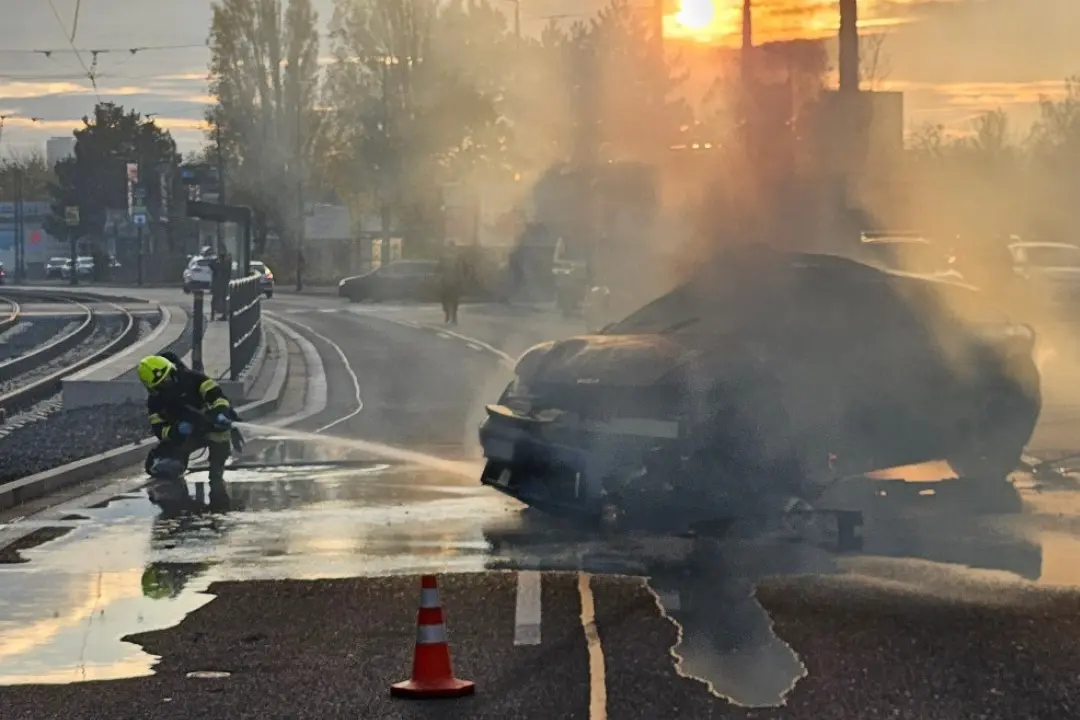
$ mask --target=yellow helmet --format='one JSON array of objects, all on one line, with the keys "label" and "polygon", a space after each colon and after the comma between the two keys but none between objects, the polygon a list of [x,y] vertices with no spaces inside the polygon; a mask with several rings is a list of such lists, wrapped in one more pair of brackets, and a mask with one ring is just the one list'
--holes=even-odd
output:
[{"label": "yellow helmet", "polygon": [[153,355],[142,358],[138,363],[137,372],[139,379],[146,388],[152,390],[157,388],[165,381],[174,375],[177,367],[169,360],[160,356]]}]

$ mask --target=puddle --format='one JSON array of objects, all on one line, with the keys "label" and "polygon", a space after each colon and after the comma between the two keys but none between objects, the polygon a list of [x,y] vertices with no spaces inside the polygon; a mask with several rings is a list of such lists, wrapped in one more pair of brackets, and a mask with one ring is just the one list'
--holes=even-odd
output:
[{"label": "puddle", "polygon": [[[492,519],[505,517],[512,503],[454,475],[446,476],[428,469],[368,462],[364,465],[241,469],[228,475],[228,490],[234,505],[230,511],[165,518],[141,493],[119,494],[91,507],[70,508],[56,515],[67,527],[39,527],[6,551],[16,563],[0,567],[0,684],[51,683],[128,678],[152,674],[157,658],[121,638],[171,627],[213,599],[206,589],[216,581],[289,578],[310,579],[441,571],[482,571],[489,553],[480,528]],[[201,483],[188,482],[194,497]]]},{"label": "puddle", "polygon": [[19,564],[29,562],[22,552],[62,537],[71,531],[70,527],[47,527],[40,528],[0,549],[0,565],[11,564]]}]

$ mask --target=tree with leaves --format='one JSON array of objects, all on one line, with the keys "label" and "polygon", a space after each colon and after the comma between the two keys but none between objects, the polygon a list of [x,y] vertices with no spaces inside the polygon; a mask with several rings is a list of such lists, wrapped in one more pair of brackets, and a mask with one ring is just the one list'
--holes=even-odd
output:
[{"label": "tree with leaves", "polygon": [[381,217],[384,236],[399,224],[411,236],[410,249],[418,249],[418,242],[437,238],[441,184],[466,177],[498,162],[503,149],[491,86],[467,67],[468,43],[486,41],[466,20],[471,12],[484,13],[484,3],[466,5],[455,1],[442,6],[433,0],[338,0],[332,26],[334,62],[328,73],[327,95],[332,101],[332,135],[335,148],[335,174],[342,182],[342,193],[357,210],[375,209]]},{"label": "tree with leaves", "polygon": [[15,194],[15,174],[21,174],[21,193],[24,201],[39,201],[47,198],[50,186],[56,180],[53,171],[48,165],[45,155],[40,152],[28,152],[30,153],[12,154],[0,163],[0,200],[11,201]]},{"label": "tree with leaves", "polygon": [[83,126],[73,132],[76,139],[74,156],[56,163],[55,180],[49,189],[55,211],[46,228],[53,235],[63,237],[67,231],[64,221],[65,207],[73,206],[79,207],[81,224],[76,230],[80,236],[100,237],[104,229],[107,210],[126,210],[128,206],[127,163],[137,163],[140,169],[139,180],[146,193],[145,203],[152,217],[164,215],[161,176],[170,174],[180,160],[175,143],[169,132],[160,128],[151,120],[146,120],[137,112],[112,103],[98,103],[92,116],[83,117]]},{"label": "tree with leaves", "polygon": [[214,3],[211,31],[210,92],[218,101],[207,113],[209,143],[220,143],[226,163],[228,201],[253,206],[262,227],[257,228],[257,252],[263,252],[268,230],[286,233],[299,222],[298,193],[310,176],[321,118],[316,106],[320,86],[318,17],[310,0],[222,0]]}]

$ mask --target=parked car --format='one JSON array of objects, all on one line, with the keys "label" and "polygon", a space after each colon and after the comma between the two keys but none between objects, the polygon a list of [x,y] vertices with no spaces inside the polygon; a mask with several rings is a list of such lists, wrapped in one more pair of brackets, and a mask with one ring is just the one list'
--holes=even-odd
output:
[{"label": "parked car", "polygon": [[272,272],[265,263],[258,261],[250,261],[251,272],[259,276],[259,283],[262,291],[267,299],[271,299],[274,293],[275,283],[274,276]]},{"label": "parked car", "polygon": [[437,274],[438,262],[433,260],[398,260],[379,267],[362,275],[344,278],[339,282],[338,291],[339,297],[346,298],[352,302],[394,300],[432,301],[438,300],[438,278]]},{"label": "parked car", "polygon": [[843,257],[759,250],[737,252],[600,333],[537,345],[519,358],[512,381],[488,412],[479,432],[486,463],[480,482],[547,513],[595,521],[611,518],[665,532],[682,532],[698,524],[730,521],[817,502],[838,479],[943,458],[958,472],[974,503],[988,497],[1013,509],[1020,501],[1007,476],[1017,465],[1041,412],[1040,375],[1033,359],[1034,332],[990,311],[977,289],[962,284],[885,271]]},{"label": "parked car", "polygon": [[71,263],[70,258],[60,257],[51,257],[45,265],[45,275],[46,279],[60,279],[65,277],[65,268],[69,268]]},{"label": "parked car", "polygon": [[1007,246],[1013,261],[1014,271],[1019,281],[1018,287],[1030,294],[1036,294],[1056,303],[1077,304],[1080,300],[1080,246],[1063,243],[1041,242],[1015,242]]},{"label": "parked car", "polygon": [[196,290],[209,291],[212,283],[212,265],[216,258],[205,256],[193,256],[183,272],[183,290],[186,294]]},{"label": "parked car", "polygon": [[956,258],[951,251],[936,245],[919,233],[900,231],[863,232],[860,239],[861,251],[859,259],[884,269],[926,277],[963,281],[964,277],[956,266]]}]

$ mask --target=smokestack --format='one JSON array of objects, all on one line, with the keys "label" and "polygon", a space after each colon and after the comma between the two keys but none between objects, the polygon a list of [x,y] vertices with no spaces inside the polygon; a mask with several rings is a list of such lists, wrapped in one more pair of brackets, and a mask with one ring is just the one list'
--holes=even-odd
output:
[{"label": "smokestack", "polygon": [[859,93],[859,40],[857,24],[857,0],[840,0],[839,59],[839,84],[841,93]]},{"label": "smokestack", "polygon": [[741,69],[744,83],[748,82],[751,71],[751,59],[753,47],[752,34],[752,0],[744,0],[742,12],[742,36],[741,59]]}]

